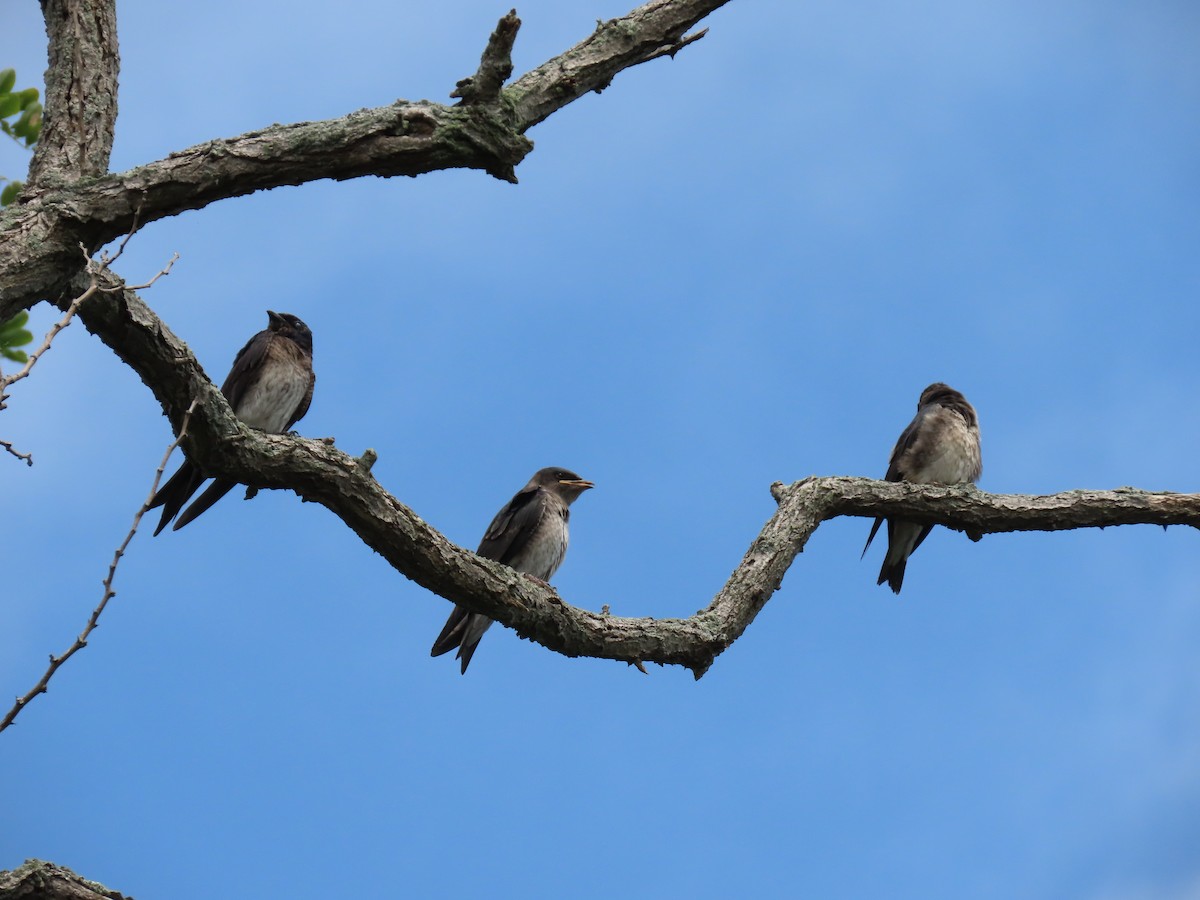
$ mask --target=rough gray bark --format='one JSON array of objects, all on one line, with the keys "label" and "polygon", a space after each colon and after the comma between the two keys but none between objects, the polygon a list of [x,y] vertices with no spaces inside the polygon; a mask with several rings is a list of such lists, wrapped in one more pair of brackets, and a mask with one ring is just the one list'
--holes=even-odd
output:
[{"label": "rough gray bark", "polygon": [[[700,36],[684,33],[726,0],[656,0],[600,27],[580,44],[502,88],[519,22],[512,12],[501,20],[474,76],[459,83],[462,105],[403,102],[325,122],[279,126],[195,147],[123,174],[104,173],[115,107],[116,33],[108,26],[113,4],[89,0],[52,0],[46,12],[75,24],[69,30],[47,21],[51,42],[48,104],[66,103],[20,205],[0,217],[0,316],[49,296],[60,305],[87,289],[93,276],[81,270],[78,241],[92,247],[162,217],[256,190],[317,179],[419,173],[452,166],[475,168],[513,181],[513,167],[532,149],[523,132],[590,90],[602,90],[622,69],[676,51]],[[900,515],[915,521],[940,523],[972,534],[1146,523],[1200,525],[1200,496],[1133,491],[1077,492],[1041,497],[985,494],[969,487],[897,485],[857,478],[811,478],[790,487],[773,487],[779,506],[712,603],[689,619],[623,618],[570,607],[554,590],[452,544],[375,481],[366,463],[325,442],[254,432],[241,424],[187,347],[139,297],[111,273],[101,272],[102,290],[80,307],[80,319],[150,387],[177,431],[191,402],[198,401],[183,448],[204,471],[261,488],[288,489],[329,509],[400,572],[440,596],[509,625],[520,634],[564,655],[681,665],[699,677],[752,622],[820,522],[838,516]],[[113,101],[74,104],[70,86],[87,84],[93,92],[106,84]],[[69,40],[91,50],[75,55],[54,44]]]},{"label": "rough gray bark", "polygon": [[750,546],[741,564],[707,607],[688,619],[629,618],[598,614],[567,605],[553,589],[452,544],[385,489],[370,475],[370,467],[323,441],[259,433],[241,424],[190,352],[131,290],[99,296],[80,309],[84,323],[141,376],[169,413],[176,432],[193,397],[200,398],[183,444],[189,456],[207,471],[257,487],[290,489],[306,500],[325,506],[401,573],[432,592],[509,625],[521,635],[565,655],[682,665],[700,678],[718,656],[743,633],[780,584],[791,563],[821,522],[840,516],[902,515],[913,521],[942,524],[972,535],[1024,530],[1046,531],[1123,524],[1200,525],[1200,495],[1151,493],[1125,488],[1114,491],[1075,491],[1041,497],[987,494],[969,486],[909,485],[846,477],[810,478],[789,487],[777,484],[771,490],[780,506]]},{"label": "rough gray bark", "polygon": [[[341,180],[365,176],[416,175],[449,168],[474,168],[515,183],[515,167],[533,148],[523,132],[591,90],[602,90],[621,70],[676,51],[702,35],[683,36],[696,22],[729,0],[656,0],[619,19],[600,24],[592,36],[500,90],[498,82],[520,22],[512,15],[504,17],[487,51],[463,103],[457,106],[399,100],[390,106],[355,112],[336,120],[278,126],[201,144],[123,173],[106,173],[116,108],[117,50],[111,0],[56,0],[45,7],[51,45],[44,134],[20,201],[0,213],[0,321],[48,297],[63,298],[67,282],[80,269],[79,244],[93,249],[156,220],[255,191],[327,178]],[[54,105],[64,97],[69,101],[66,116]]]},{"label": "rough gray bark", "polygon": [[48,38],[49,65],[46,73],[44,123],[28,176],[30,184],[64,183],[107,171],[117,112],[117,79],[119,64],[114,0],[43,0],[43,12]]},{"label": "rough gray bark", "polygon": [[38,860],[27,860],[21,867],[11,871],[0,871],[0,900],[126,900],[124,895],[81,877],[65,867]]}]

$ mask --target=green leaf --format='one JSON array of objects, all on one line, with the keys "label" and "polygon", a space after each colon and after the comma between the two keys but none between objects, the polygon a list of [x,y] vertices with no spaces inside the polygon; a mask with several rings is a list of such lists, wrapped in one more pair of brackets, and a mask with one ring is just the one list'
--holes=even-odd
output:
[{"label": "green leaf", "polygon": [[31,146],[39,138],[42,121],[42,109],[40,104],[24,111],[13,127],[14,136],[25,138],[27,146]]},{"label": "green leaf", "polygon": [[9,205],[15,200],[23,187],[23,183],[19,181],[12,181],[0,191],[0,207]]},{"label": "green leaf", "polygon": [[11,332],[5,332],[0,338],[0,344],[7,348],[23,346],[32,342],[33,338],[32,333],[26,330],[19,329]]},{"label": "green leaf", "polygon": [[29,320],[28,311],[21,311],[8,320],[0,324],[0,354],[14,361],[24,363],[27,358],[23,351],[14,349],[31,343],[33,339],[32,333],[23,327]]},{"label": "green leaf", "polygon": [[[38,88],[30,87],[15,92],[11,90],[15,82],[15,71],[11,69],[0,70],[0,131],[17,140],[22,140],[27,148],[31,148],[39,140],[43,119],[43,107],[39,100],[40,93]],[[14,116],[18,116],[15,122],[6,121]]]},{"label": "green leaf", "polygon": [[27,359],[27,354],[17,349],[33,342],[33,333],[21,327],[27,323],[29,317],[27,311],[22,311],[4,323],[0,323],[0,354],[13,361],[23,364]]},{"label": "green leaf", "polygon": [[28,311],[22,310],[5,322],[0,323],[0,335],[7,331],[23,328],[27,323],[29,319],[29,315]]}]

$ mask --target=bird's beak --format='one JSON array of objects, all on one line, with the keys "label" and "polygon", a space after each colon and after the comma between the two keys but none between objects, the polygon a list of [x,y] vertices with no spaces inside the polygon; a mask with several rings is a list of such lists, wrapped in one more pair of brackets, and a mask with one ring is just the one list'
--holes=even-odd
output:
[{"label": "bird's beak", "polygon": [[577,480],[560,480],[558,484],[576,488],[580,490],[586,490],[595,487],[594,483],[583,479],[579,479]]},{"label": "bird's beak", "polygon": [[269,323],[272,325],[283,325],[283,320],[280,314],[274,311],[268,310]]}]

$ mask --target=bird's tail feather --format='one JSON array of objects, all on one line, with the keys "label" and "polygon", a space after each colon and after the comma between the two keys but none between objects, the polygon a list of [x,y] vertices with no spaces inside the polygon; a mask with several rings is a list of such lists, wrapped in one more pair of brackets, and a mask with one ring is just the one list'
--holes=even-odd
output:
[{"label": "bird's tail feather", "polygon": [[456,605],[452,611],[445,624],[435,641],[431,649],[431,656],[436,657],[444,654],[460,646],[462,639],[462,633],[465,629],[469,613],[462,607]]},{"label": "bird's tail feather", "polygon": [[465,673],[483,635],[490,626],[493,620],[480,614],[471,613],[464,608],[456,605],[431,650],[431,656],[438,656],[457,648],[456,658],[461,659],[461,673]]},{"label": "bird's tail feather", "polygon": [[929,534],[933,526],[901,521],[889,521],[889,544],[877,583],[882,584],[886,581],[895,594],[900,594],[907,562],[911,555]]},{"label": "bird's tail feather", "polygon": [[191,462],[185,459],[182,465],[156,493],[146,509],[152,509],[162,506],[163,510],[159,523],[153,534],[157,536],[179,512],[206,478]]},{"label": "bird's tail feather", "polygon": [[884,520],[882,517],[877,517],[874,522],[865,545],[859,559],[864,558],[866,553],[869,548],[881,525]]},{"label": "bird's tail feather", "polygon": [[237,482],[221,479],[217,479],[181,514],[172,527],[172,530],[177,531],[192,521],[212,506],[235,486]]},{"label": "bird's tail feather", "polygon": [[906,567],[907,557],[893,564],[885,560],[880,572],[876,585],[881,585],[886,581],[894,593],[898,595],[900,593]]}]

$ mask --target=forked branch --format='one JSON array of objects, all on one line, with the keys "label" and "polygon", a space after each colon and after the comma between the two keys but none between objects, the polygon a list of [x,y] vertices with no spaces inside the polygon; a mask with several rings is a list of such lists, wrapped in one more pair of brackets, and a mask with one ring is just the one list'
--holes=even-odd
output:
[{"label": "forked branch", "polygon": [[[511,49],[520,23],[514,12],[503,17],[491,37],[475,75],[458,84],[461,106],[399,100],[389,106],[353,112],[338,119],[272,126],[233,137],[214,139],[122,173],[106,173],[116,89],[115,33],[109,35],[112,0],[99,4],[105,14],[92,18],[79,0],[53,0],[46,12],[72,16],[72,29],[50,29],[52,44],[48,84],[85,85],[90,92],[112,94],[112,105],[94,100],[61,112],[56,89],[48,88],[47,126],[20,204],[0,214],[0,321],[48,296],[64,296],[65,284],[76,272],[75,248],[80,242],[93,249],[149,222],[261,190],[325,179],[341,180],[366,176],[412,176],[452,168],[476,169],[515,183],[515,168],[534,147],[524,132],[590,91],[603,89],[623,70],[676,51],[702,37],[687,30],[729,0],[656,0],[600,25],[588,38],[504,87],[511,70]],[[75,133],[89,144],[76,160],[59,161],[59,138]],[[84,63],[54,49],[55,38],[89,50]],[[89,177],[62,182],[63,172]],[[85,67],[91,59],[98,71]],[[109,129],[91,127],[98,121]]]}]

